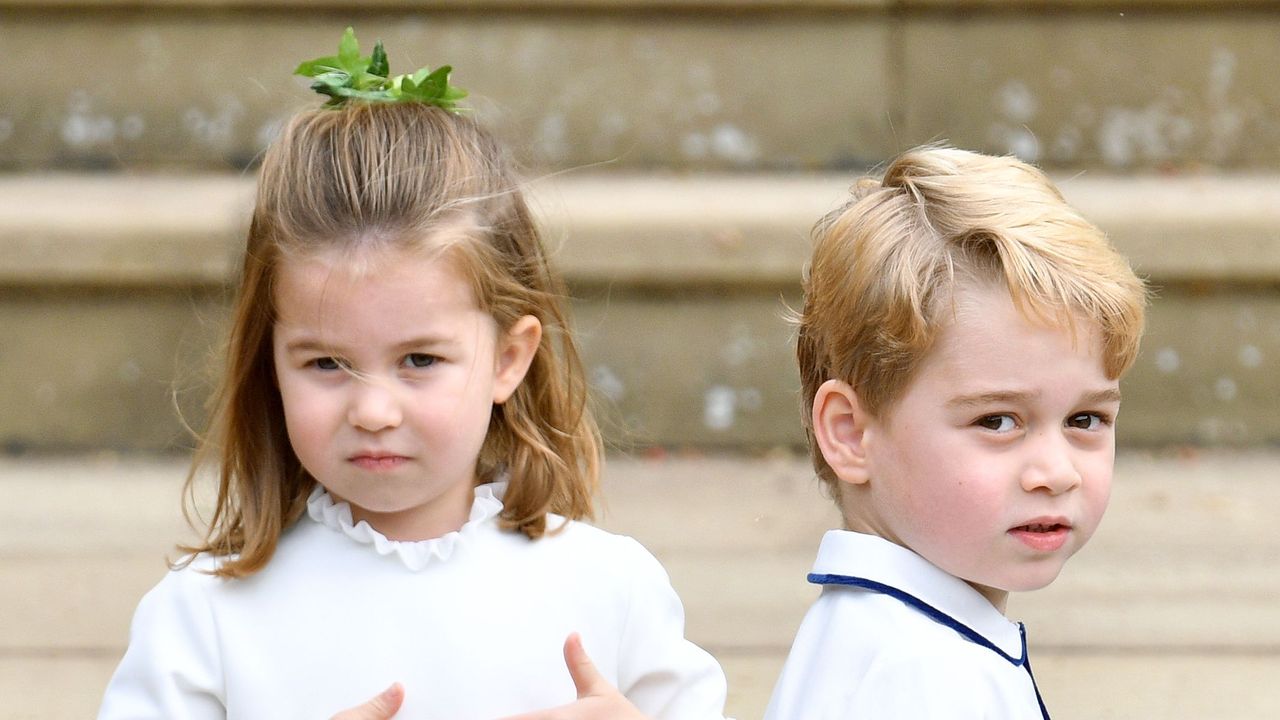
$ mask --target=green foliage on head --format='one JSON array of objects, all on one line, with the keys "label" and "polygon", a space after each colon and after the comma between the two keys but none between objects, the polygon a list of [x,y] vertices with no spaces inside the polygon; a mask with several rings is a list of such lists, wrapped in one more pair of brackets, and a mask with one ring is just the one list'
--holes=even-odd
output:
[{"label": "green foliage on head", "polygon": [[380,40],[376,43],[371,56],[361,56],[358,42],[352,28],[347,27],[340,41],[337,55],[322,57],[303,62],[295,69],[294,74],[314,79],[310,87],[317,92],[328,97],[325,107],[338,107],[351,100],[371,102],[418,102],[437,106],[451,112],[460,112],[459,101],[468,95],[465,90],[449,84],[448,78],[453,68],[446,65],[433,70],[423,67],[412,73],[390,77],[388,57]]}]

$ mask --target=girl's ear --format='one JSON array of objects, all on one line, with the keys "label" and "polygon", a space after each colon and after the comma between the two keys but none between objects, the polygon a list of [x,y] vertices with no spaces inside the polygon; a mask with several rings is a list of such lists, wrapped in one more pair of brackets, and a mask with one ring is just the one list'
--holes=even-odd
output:
[{"label": "girl's ear", "polygon": [[498,405],[506,402],[523,380],[539,347],[542,334],[542,325],[536,316],[526,315],[515,322],[508,331],[499,337],[497,348],[493,402]]},{"label": "girl's ear", "polygon": [[866,431],[870,417],[861,406],[856,392],[848,383],[833,379],[823,383],[815,394],[812,413],[812,421],[815,439],[822,455],[837,477],[843,482],[856,485],[865,484],[869,479],[865,440]]}]

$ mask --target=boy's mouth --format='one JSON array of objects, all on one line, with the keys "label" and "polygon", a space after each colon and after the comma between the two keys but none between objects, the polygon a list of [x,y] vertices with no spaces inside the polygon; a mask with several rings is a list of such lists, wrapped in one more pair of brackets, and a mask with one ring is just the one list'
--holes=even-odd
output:
[{"label": "boy's mouth", "polygon": [[1023,525],[1011,528],[1007,533],[1035,551],[1050,552],[1058,550],[1065,544],[1072,529],[1069,523],[1065,519],[1048,518],[1037,520]]},{"label": "boy's mouth", "polygon": [[1015,531],[1045,533],[1063,529],[1070,529],[1070,526],[1062,523],[1055,522],[1051,523],[1034,523],[1016,527],[1011,530]]}]

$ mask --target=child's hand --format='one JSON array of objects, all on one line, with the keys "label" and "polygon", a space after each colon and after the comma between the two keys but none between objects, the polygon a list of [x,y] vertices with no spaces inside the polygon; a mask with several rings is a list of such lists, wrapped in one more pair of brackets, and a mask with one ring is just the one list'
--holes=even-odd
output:
[{"label": "child's hand", "polygon": [[578,701],[567,705],[506,718],[502,720],[649,720],[598,672],[583,648],[579,636],[575,632],[567,638],[564,647],[564,658],[576,688]]},{"label": "child's hand", "polygon": [[[567,705],[506,718],[502,720],[649,720],[598,672],[583,648],[579,636],[575,633],[569,636],[564,645],[564,658],[577,692],[578,701]],[[334,715],[330,720],[390,720],[400,708],[404,698],[404,688],[396,683],[372,700]]]},{"label": "child's hand", "polygon": [[395,716],[404,701],[404,688],[398,683],[394,683],[389,688],[365,703],[342,711],[333,716],[330,720],[389,720]]}]

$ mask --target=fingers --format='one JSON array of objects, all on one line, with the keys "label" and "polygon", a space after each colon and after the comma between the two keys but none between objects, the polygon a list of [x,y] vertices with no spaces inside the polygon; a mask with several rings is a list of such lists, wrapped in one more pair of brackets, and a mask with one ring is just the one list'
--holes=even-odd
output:
[{"label": "fingers", "polygon": [[405,694],[403,686],[397,682],[369,701],[361,705],[344,710],[333,716],[332,720],[389,720],[396,715],[403,703]]},{"label": "fingers", "polygon": [[578,701],[563,706],[509,717],[502,720],[649,720],[601,675],[583,648],[581,639],[577,633],[573,633],[566,639],[563,649],[565,663],[576,689]]},{"label": "fingers", "polygon": [[602,695],[608,692],[616,692],[613,688],[598,671],[590,659],[582,645],[580,636],[576,633],[571,633],[566,640],[563,651],[565,662],[576,689],[578,699]]}]

